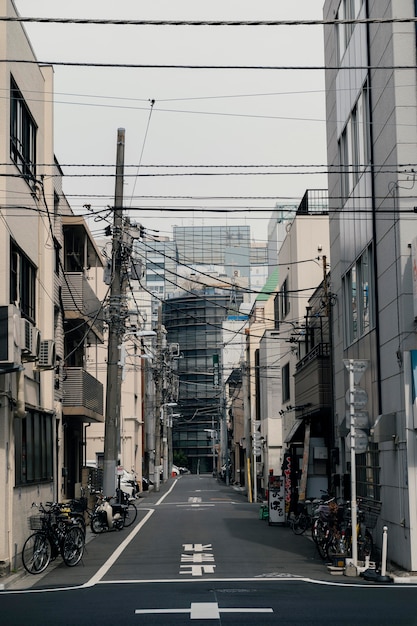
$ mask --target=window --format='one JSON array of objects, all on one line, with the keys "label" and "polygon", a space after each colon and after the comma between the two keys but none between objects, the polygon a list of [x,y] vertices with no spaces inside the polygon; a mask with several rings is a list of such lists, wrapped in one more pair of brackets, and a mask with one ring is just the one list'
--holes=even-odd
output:
[{"label": "window", "polygon": [[367,497],[377,501],[380,500],[380,475],[379,454],[378,445],[374,443],[370,443],[367,452],[356,456],[357,495],[363,497]]},{"label": "window", "polygon": [[[363,0],[342,0],[340,4],[336,19],[341,21],[346,20],[355,20],[358,16],[363,4]],[[351,38],[355,25],[354,23],[343,24],[337,25],[337,35],[339,56],[339,60],[342,59]]]},{"label": "window", "polygon": [[35,298],[36,276],[36,269],[29,259],[15,243],[11,241],[10,278],[10,302],[20,308],[23,314],[35,322]]},{"label": "window", "polygon": [[345,275],[343,279],[343,289],[345,320],[345,338],[346,346],[350,344],[371,330],[374,326],[374,316],[373,275],[373,260],[372,247],[369,246]]},{"label": "window", "polygon": [[15,479],[16,485],[22,485],[46,481],[51,481],[53,477],[53,449],[52,416],[44,413],[33,411],[29,411],[24,419],[15,418],[14,422],[15,436],[15,470],[16,474]]},{"label": "window", "polygon": [[33,119],[24,99],[13,78],[11,78],[11,103],[10,126],[10,157],[28,181],[33,185],[36,175],[36,141],[37,127]]},{"label": "window", "polygon": [[289,282],[287,277],[280,288],[279,295],[279,319],[283,321],[288,314],[290,310],[289,289]]},{"label": "window", "polygon": [[282,403],[286,402],[291,399],[290,398],[290,367],[289,362],[282,367]]},{"label": "window", "polygon": [[369,94],[366,82],[358,99],[353,107],[348,119],[339,139],[339,156],[341,176],[341,191],[342,199],[346,200],[358,182],[362,172],[366,169],[370,162],[369,116]]}]

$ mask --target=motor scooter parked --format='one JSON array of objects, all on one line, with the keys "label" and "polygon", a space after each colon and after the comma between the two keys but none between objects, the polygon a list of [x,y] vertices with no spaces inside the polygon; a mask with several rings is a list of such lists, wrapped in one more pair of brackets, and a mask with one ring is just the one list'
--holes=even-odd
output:
[{"label": "motor scooter parked", "polygon": [[137,478],[136,473],[132,470],[130,473],[123,469],[123,474],[120,478],[120,482],[119,485],[121,490],[131,498],[135,498],[139,497],[139,486],[137,482]]},{"label": "motor scooter parked", "polygon": [[125,518],[127,507],[126,503],[112,502],[113,499],[99,494],[97,497],[97,501],[90,521],[91,531],[96,534],[102,533],[111,530],[121,530],[125,524]]}]

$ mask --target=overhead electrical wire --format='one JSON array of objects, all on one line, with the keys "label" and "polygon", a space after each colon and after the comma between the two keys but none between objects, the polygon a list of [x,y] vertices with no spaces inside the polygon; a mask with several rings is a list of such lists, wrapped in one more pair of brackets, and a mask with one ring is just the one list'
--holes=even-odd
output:
[{"label": "overhead electrical wire", "polygon": [[142,26],[189,26],[194,27],[203,26],[222,27],[226,26],[229,27],[248,26],[252,27],[267,26],[315,26],[338,25],[371,24],[384,24],[407,23],[413,24],[417,22],[417,17],[411,17],[338,19],[282,20],[149,20],[94,18],[39,17],[27,17],[20,16],[1,16],[0,21],[9,22],[70,24],[91,25]]}]

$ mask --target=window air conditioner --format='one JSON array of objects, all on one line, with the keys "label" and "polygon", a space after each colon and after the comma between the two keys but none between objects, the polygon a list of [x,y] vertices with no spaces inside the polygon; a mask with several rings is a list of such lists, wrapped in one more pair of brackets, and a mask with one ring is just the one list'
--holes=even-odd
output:
[{"label": "window air conditioner", "polygon": [[11,304],[9,305],[0,307],[0,370],[4,371],[16,369],[21,364],[20,343],[20,326],[21,322],[19,309],[15,306]]},{"label": "window air conditioner", "polygon": [[37,365],[37,369],[48,370],[54,369],[56,364],[56,354],[55,341],[51,340],[43,340],[40,342],[40,346],[39,359]]},{"label": "window air conditioner", "polygon": [[25,319],[21,319],[21,341],[22,359],[25,361],[34,361],[39,358],[40,344],[40,332],[38,328],[33,327],[31,323]]}]

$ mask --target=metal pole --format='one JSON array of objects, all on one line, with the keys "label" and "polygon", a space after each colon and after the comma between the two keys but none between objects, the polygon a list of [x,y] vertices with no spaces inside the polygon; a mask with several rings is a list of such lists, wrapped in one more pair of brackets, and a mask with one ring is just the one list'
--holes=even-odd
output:
[{"label": "metal pole", "polygon": [[354,392],[355,383],[354,376],[354,362],[351,358],[349,361],[349,395],[350,403],[349,407],[350,419],[350,442],[351,447],[350,451],[351,465],[351,513],[352,535],[352,561],[354,566],[357,567],[358,561],[357,536],[357,510],[356,487],[356,464],[355,441],[355,425],[354,421],[355,417]]},{"label": "metal pole", "polygon": [[124,319],[121,315],[121,310],[123,287],[122,265],[123,261],[122,247],[123,231],[123,194],[125,129],[119,128],[117,134],[116,175],[113,226],[112,253],[112,279],[110,293],[110,303],[108,321],[109,328],[107,370],[106,403],[104,449],[103,485],[104,495],[113,496],[116,484],[116,468],[118,456],[120,429],[121,370],[120,363],[120,348],[121,340],[124,330]]}]

